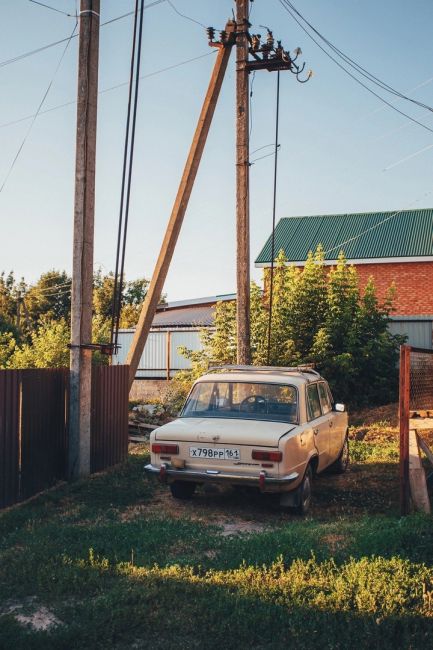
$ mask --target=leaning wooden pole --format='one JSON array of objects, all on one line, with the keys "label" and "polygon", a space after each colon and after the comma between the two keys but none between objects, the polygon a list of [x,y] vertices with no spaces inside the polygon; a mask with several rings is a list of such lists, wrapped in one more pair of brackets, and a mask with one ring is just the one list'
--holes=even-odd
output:
[{"label": "leaning wooden pole", "polygon": [[227,40],[219,49],[209,85],[200,115],[171,215],[146,297],[144,302],[131,347],[128,354],[126,362],[130,366],[129,375],[129,382],[131,387],[142,355],[167,275],[188,204],[214,113],[235,37],[235,23],[229,21],[226,26]]}]

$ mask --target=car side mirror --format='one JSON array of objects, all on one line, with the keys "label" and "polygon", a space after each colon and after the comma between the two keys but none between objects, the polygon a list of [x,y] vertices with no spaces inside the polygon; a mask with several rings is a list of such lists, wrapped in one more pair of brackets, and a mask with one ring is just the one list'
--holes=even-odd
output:
[{"label": "car side mirror", "polygon": [[345,412],[346,410],[345,405],[340,403],[336,403],[334,406],[334,410],[337,412]]}]

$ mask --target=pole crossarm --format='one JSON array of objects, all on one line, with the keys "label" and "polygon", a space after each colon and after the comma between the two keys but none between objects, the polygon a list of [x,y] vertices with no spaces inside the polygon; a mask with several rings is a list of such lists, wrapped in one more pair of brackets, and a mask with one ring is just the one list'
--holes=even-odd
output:
[{"label": "pole crossarm", "polygon": [[229,21],[225,27],[226,41],[213,45],[218,47],[218,52],[207,91],[189,153],[158,258],[141,312],[131,347],[128,353],[126,363],[130,366],[129,373],[129,382],[131,387],[143,352],[164,285],[181,228],[204,149],[232,49],[235,41],[235,22]]}]

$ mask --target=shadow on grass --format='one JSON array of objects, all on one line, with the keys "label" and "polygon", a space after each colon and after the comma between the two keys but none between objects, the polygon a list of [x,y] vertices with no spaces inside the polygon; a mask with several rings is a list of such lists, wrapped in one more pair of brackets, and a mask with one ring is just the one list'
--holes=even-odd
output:
[{"label": "shadow on grass", "polygon": [[229,579],[223,584],[224,576],[215,576],[216,584],[212,584],[210,579],[193,573],[180,574],[178,569],[163,572],[157,569],[143,573],[132,568],[112,569],[100,562],[99,566],[84,565],[76,568],[76,581],[71,582],[68,598],[51,600],[49,606],[63,624],[46,632],[32,632],[18,624],[11,616],[0,616],[0,648],[26,649],[125,648],[248,648],[336,648],[413,648],[430,647],[433,640],[433,619],[424,617],[420,612],[384,614],[380,611],[363,611],[355,593],[341,593],[341,602],[336,601],[333,606],[326,604],[326,585],[321,586],[324,595],[323,606],[317,605],[319,586],[298,592],[288,585],[285,590],[278,586],[278,575],[274,591],[260,589],[254,594],[253,578],[247,574],[237,584]]}]

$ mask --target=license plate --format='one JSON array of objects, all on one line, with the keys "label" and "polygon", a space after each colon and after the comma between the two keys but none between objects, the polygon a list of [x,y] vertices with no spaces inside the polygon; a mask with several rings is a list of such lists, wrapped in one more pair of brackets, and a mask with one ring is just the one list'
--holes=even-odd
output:
[{"label": "license plate", "polygon": [[190,447],[189,449],[191,458],[205,458],[210,459],[233,460],[240,460],[240,450],[233,448],[224,448],[202,447]]}]

